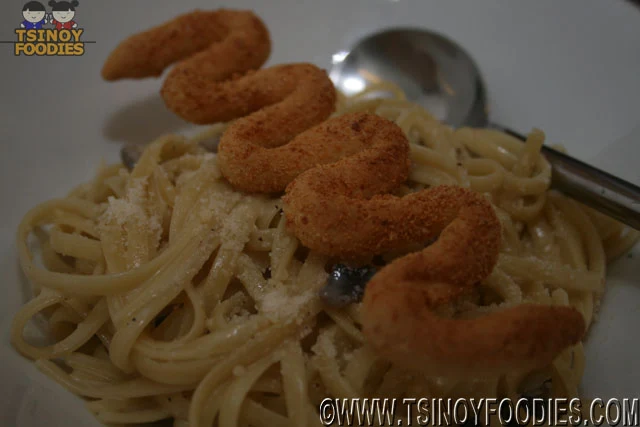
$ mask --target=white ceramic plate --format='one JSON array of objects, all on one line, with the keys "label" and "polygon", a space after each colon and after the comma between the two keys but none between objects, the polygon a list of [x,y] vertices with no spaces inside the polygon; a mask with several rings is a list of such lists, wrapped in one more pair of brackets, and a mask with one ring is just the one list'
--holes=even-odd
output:
[{"label": "white ceramic plate", "polygon": [[[267,23],[274,41],[270,63],[309,61],[328,68],[332,54],[347,47],[366,33],[388,26],[423,26],[447,35],[469,50],[483,72],[490,92],[492,119],[524,132],[535,126],[545,130],[551,141],[564,143],[571,153],[639,184],[640,132],[640,85],[637,80],[640,70],[640,9],[624,1],[543,1],[531,2],[477,1],[341,0],[319,1],[237,1],[225,5],[214,2],[165,0],[80,2],[75,19],[85,30],[86,52],[82,57],[14,57],[12,44],[0,44],[0,125],[2,152],[0,159],[0,273],[3,298],[0,302],[0,425],[24,427],[40,426],[98,425],[84,408],[81,401],[46,378],[11,348],[8,337],[9,321],[26,296],[18,268],[14,239],[16,226],[24,213],[38,202],[65,194],[71,187],[90,178],[101,160],[116,161],[121,141],[147,141],[165,132],[186,130],[188,126],[165,110],[158,95],[160,80],[130,81],[107,84],[100,79],[100,68],[109,51],[125,36],[194,8],[217,8],[223,6],[254,9]],[[635,397],[640,385],[640,372],[637,368],[638,340],[628,340],[640,322],[640,268],[638,262],[626,257],[610,267],[608,287],[599,319],[590,332],[583,392],[590,397]],[[14,29],[20,25],[23,1],[10,0],[0,16],[0,40],[15,41]]]}]

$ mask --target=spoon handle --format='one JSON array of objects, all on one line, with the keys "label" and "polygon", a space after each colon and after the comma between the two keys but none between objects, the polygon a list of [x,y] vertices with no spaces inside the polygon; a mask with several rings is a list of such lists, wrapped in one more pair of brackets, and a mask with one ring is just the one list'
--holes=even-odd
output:
[{"label": "spoon handle", "polygon": [[[636,230],[640,230],[640,187],[587,164],[552,148],[543,146],[541,151],[552,167],[552,179],[551,186],[580,202],[622,222]],[[492,124],[492,127],[498,128],[521,140],[527,140],[524,136],[505,127]]]}]

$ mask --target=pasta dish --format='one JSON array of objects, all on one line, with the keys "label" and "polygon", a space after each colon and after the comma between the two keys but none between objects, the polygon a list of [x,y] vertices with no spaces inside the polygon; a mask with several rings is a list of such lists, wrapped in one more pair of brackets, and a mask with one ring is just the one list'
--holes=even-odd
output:
[{"label": "pasta dish", "polygon": [[[87,399],[87,406],[104,424],[136,424],[171,419],[174,426],[318,426],[318,405],[324,397],[466,397],[577,396],[584,365],[582,337],[594,319],[604,287],[607,263],[632,247],[639,234],[549,188],[552,169],[539,151],[546,136],[534,129],[524,143],[496,130],[447,127],[410,101],[392,84],[384,83],[349,98],[313,81],[302,95],[297,90],[315,77],[311,69],[282,66],[258,71],[228,83],[239,94],[242,84],[270,87],[257,95],[238,95],[229,103],[254,103],[250,108],[213,112],[201,107],[193,123],[211,123],[197,136],[164,135],[147,145],[131,170],[122,164],[102,166],[92,180],[75,188],[64,198],[44,202],[27,213],[17,230],[21,267],[33,286],[33,296],[16,315],[10,337],[15,348],[68,390]],[[386,206],[394,200],[428,193],[424,203],[434,203],[438,187],[470,199],[469,205],[498,218],[496,238],[489,240],[490,219],[473,226],[472,252],[447,252],[455,270],[466,271],[475,262],[483,265],[454,293],[436,276],[426,297],[430,314],[414,318],[422,308],[404,307],[397,322],[433,340],[405,349],[404,333],[388,334],[382,321],[407,288],[394,285],[400,266],[406,269],[413,254],[441,247],[470,230],[462,220],[446,220],[460,229],[434,228],[409,237],[402,245],[380,246],[369,252],[351,241],[325,239],[338,225],[320,226],[342,207],[351,176],[331,181],[335,187],[315,189],[336,171],[332,165],[356,157],[368,148],[326,149],[327,162],[306,139],[354,142],[361,133],[370,138],[368,122],[388,132],[376,148],[395,138],[408,152],[386,156],[375,168],[406,168],[406,175],[379,192],[395,199],[372,194],[365,197]],[[462,349],[494,344],[490,336],[470,336],[465,344],[452,341],[456,322],[477,325],[494,315],[537,316],[538,307],[561,324],[539,322],[521,339],[475,364]],[[340,263],[354,269],[372,265],[376,270],[361,297],[340,305],[329,304],[320,294]],[[291,144],[314,164],[296,169],[282,152],[266,160],[249,156],[262,151],[239,146],[251,138],[249,118],[283,134],[261,148],[268,153]],[[162,89],[169,108],[186,117],[195,111],[185,103],[182,77],[194,81],[185,62],[176,65]],[[23,335],[24,327],[35,317],[43,317],[54,341],[46,347],[33,345]],[[288,112],[289,121],[277,121],[277,109],[289,104],[313,112],[314,118]],[[322,190],[331,201],[315,217],[312,208]],[[544,347],[521,365],[511,355]],[[401,362],[410,353],[420,362],[431,360],[430,369]],[[476,254],[489,250],[496,241],[495,259],[475,261]],[[405,228],[413,221],[410,206],[398,211]],[[247,15],[233,15],[229,25],[246,26]],[[372,237],[394,226],[371,227]],[[456,357],[449,365],[439,360],[446,353]],[[366,178],[390,184],[395,177]],[[434,218],[451,205],[441,201]],[[264,59],[250,61],[249,69],[259,68]],[[429,324],[437,325],[443,336],[428,331]],[[331,104],[325,115],[317,105]],[[367,168],[352,167],[354,176]],[[439,340],[450,340],[435,352]],[[232,37],[224,34],[206,42]],[[374,289],[382,302],[375,305]],[[351,224],[347,214],[339,220]]]}]

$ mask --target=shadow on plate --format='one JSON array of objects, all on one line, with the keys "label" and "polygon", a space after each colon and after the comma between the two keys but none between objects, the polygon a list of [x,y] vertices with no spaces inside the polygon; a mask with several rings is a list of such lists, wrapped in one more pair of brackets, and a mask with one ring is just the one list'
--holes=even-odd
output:
[{"label": "shadow on plate", "polygon": [[162,135],[175,132],[191,125],[167,109],[160,95],[156,93],[146,98],[124,106],[111,115],[103,129],[103,133],[108,140],[119,143],[147,144]]}]

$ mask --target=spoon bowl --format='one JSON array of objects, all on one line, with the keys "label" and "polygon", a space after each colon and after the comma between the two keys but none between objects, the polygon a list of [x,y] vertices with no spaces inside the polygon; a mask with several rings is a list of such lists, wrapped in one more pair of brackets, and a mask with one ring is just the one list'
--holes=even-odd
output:
[{"label": "spoon bowl", "polygon": [[380,81],[392,81],[402,89],[409,100],[422,106],[438,119],[454,127],[466,126],[483,127],[488,125],[487,114],[483,110],[486,103],[486,92],[478,68],[471,57],[464,49],[454,42],[441,35],[418,29],[390,29],[370,36],[360,41],[344,59],[336,61],[330,75],[335,85],[346,95],[352,95]]}]

